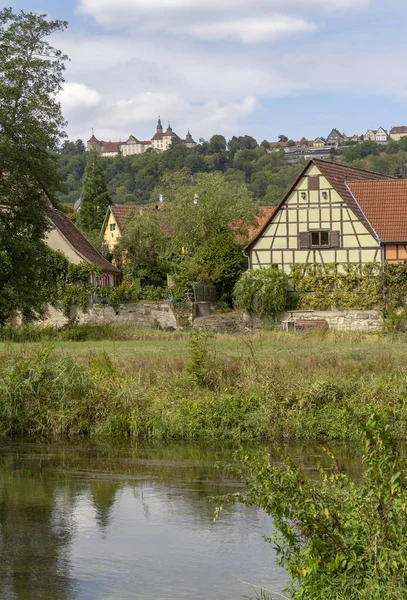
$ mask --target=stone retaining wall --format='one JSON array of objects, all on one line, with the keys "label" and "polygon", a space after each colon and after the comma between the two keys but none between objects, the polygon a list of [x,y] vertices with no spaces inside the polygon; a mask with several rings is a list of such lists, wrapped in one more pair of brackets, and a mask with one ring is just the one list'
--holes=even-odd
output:
[{"label": "stone retaining wall", "polygon": [[281,313],[277,315],[278,321],[291,320],[297,321],[302,319],[313,320],[326,320],[330,328],[338,330],[348,330],[372,332],[379,331],[383,328],[383,319],[381,313],[373,310],[369,311],[364,311],[348,310],[346,311],[293,311]]},{"label": "stone retaining wall", "polygon": [[[75,319],[78,324],[87,324],[98,325],[107,324],[128,325],[137,328],[160,328],[164,330],[174,330],[178,328],[177,321],[171,304],[158,302],[146,302],[142,303],[120,305],[116,307],[99,305],[94,305],[89,311],[84,312],[76,308],[72,309],[70,318]],[[46,326],[61,327],[67,324],[69,320],[61,311],[49,305],[46,310],[45,317],[41,322],[41,326]]]}]

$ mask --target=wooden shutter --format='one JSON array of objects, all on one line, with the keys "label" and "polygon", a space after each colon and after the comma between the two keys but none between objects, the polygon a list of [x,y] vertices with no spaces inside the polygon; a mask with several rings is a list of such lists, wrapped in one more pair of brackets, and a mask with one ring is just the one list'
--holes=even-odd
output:
[{"label": "wooden shutter", "polygon": [[299,235],[299,248],[301,249],[305,249],[310,247],[310,237],[309,232],[300,232]]},{"label": "wooden shutter", "polygon": [[330,247],[333,248],[339,248],[340,246],[340,232],[338,231],[331,231],[330,234]]},{"label": "wooden shutter", "polygon": [[308,190],[311,191],[318,191],[320,188],[319,181],[319,177],[318,175],[316,176],[308,176]]}]

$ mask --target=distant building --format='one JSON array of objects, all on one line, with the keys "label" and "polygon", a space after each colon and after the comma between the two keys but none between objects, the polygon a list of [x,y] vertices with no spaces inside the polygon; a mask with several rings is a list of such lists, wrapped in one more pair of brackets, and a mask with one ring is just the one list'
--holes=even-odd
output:
[{"label": "distant building", "polygon": [[407,136],[407,126],[395,126],[397,127],[393,127],[390,131],[390,138],[393,140],[398,141],[402,138]]},{"label": "distant building", "polygon": [[336,147],[341,144],[345,141],[345,135],[340,133],[337,129],[334,128],[327,137],[326,140],[326,146],[332,147]]},{"label": "distant building", "polygon": [[375,141],[379,143],[388,141],[388,131],[384,129],[381,127],[380,126],[376,133],[376,137]]},{"label": "distant building", "polygon": [[317,137],[314,141],[313,143],[313,147],[316,148],[324,148],[326,144],[326,142],[325,138],[321,137]]},{"label": "distant building", "polygon": [[133,135],[130,135],[126,142],[107,142],[97,139],[93,133],[91,138],[87,141],[87,149],[96,148],[102,157],[112,157],[116,156],[120,153],[124,156],[142,154],[151,149],[156,152],[160,152],[168,150],[171,144],[173,139],[177,138],[188,148],[193,148],[196,144],[189,130],[185,139],[181,140],[178,135],[174,132],[169,124],[166,132],[163,129],[160,117],[159,117],[155,133],[151,139],[146,141],[141,141]]},{"label": "distant building", "polygon": [[375,141],[375,137],[377,132],[377,130],[368,129],[366,133],[365,133],[363,137],[364,141]]},{"label": "distant building", "polygon": [[363,137],[364,141],[374,141],[378,143],[384,143],[388,141],[389,135],[388,137],[388,132],[382,127],[380,127],[376,130],[368,129],[364,136]]}]

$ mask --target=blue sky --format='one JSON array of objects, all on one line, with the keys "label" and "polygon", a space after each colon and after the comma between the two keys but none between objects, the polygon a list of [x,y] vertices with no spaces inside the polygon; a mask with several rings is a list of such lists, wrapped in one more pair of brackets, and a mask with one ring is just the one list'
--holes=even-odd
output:
[{"label": "blue sky", "polygon": [[165,126],[169,120],[178,135],[185,135],[189,126],[195,139],[220,133],[226,136],[249,134],[259,140],[275,140],[280,133],[293,138],[324,136],[334,127],[349,134],[364,133],[367,129],[407,124],[407,3],[402,0],[243,0],[63,0],[22,0],[10,3],[13,9],[46,13],[69,22],[68,30],[54,36],[53,43],[72,57],[67,66],[65,87],[60,97],[70,137],[88,139],[92,126],[98,138],[106,140],[125,140],[131,132],[140,139],[151,138],[159,113]]}]

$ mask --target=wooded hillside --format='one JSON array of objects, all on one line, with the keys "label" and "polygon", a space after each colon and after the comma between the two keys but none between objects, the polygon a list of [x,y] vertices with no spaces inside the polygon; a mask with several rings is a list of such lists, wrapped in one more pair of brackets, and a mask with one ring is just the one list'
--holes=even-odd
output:
[{"label": "wooded hillside", "polygon": [[[228,141],[221,135],[215,135],[208,141],[202,140],[196,147],[189,149],[176,140],[168,151],[158,154],[148,151],[144,154],[125,157],[120,155],[114,158],[103,158],[102,162],[109,195],[114,203],[146,204],[159,201],[154,192],[166,175],[176,172],[183,172],[187,174],[221,172],[227,181],[246,183],[256,199],[263,205],[276,205],[305,163],[288,164],[288,155],[282,150],[267,153],[268,141],[263,141],[259,146],[254,138],[246,135],[238,137],[234,136]],[[388,175],[405,177],[407,173],[407,137],[397,142],[391,140],[385,147],[372,142],[350,143],[332,151],[332,159],[360,168],[374,171]],[[60,197],[60,201],[74,203],[81,195],[82,179],[86,162],[85,146],[81,139],[74,142],[65,141],[59,153],[60,169],[64,185],[64,192]]]}]

